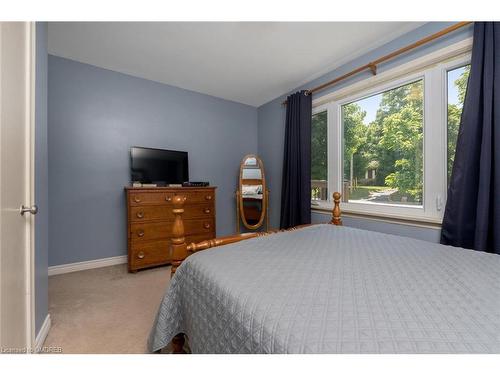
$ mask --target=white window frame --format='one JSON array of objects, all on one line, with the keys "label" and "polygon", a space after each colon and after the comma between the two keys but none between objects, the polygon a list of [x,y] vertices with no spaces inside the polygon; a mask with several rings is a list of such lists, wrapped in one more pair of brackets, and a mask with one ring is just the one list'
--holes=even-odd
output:
[{"label": "white window frame", "polygon": [[325,104],[313,107],[312,112],[312,116],[326,111],[327,113],[327,174],[327,189],[329,198],[327,202],[317,200],[311,201],[311,208],[325,207],[325,203],[329,207],[331,200],[330,195],[335,190],[331,190],[332,186],[333,178],[334,177],[331,173],[330,160],[330,156],[331,148],[330,146],[334,141],[332,129],[328,125],[330,121],[328,117],[330,112],[328,108],[328,104]]},{"label": "white window frame", "polygon": [[313,115],[327,110],[328,164],[328,201],[315,201],[311,208],[332,209],[331,195],[335,191],[342,192],[343,170],[342,166],[343,156],[343,130],[341,114],[341,106],[421,79],[423,79],[424,88],[423,162],[424,166],[422,206],[356,202],[342,202],[343,212],[374,216],[398,218],[440,223],[442,219],[446,200],[447,186],[447,72],[470,63],[470,52],[472,44],[472,37],[462,41],[372,77],[343,88],[313,100]]}]

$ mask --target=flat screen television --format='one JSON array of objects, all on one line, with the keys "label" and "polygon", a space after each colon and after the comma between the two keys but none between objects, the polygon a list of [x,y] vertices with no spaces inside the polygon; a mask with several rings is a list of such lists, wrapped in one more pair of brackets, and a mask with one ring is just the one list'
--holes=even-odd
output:
[{"label": "flat screen television", "polygon": [[167,150],[139,147],[131,147],[131,182],[152,183],[161,186],[171,184],[180,184],[189,180],[188,161],[188,153],[181,151]]}]

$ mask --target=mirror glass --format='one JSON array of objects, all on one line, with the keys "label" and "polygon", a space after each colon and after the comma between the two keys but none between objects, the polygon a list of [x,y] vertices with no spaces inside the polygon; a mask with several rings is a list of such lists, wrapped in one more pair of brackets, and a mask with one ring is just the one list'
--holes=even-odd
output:
[{"label": "mirror glass", "polygon": [[264,171],[262,161],[256,155],[248,155],[243,158],[240,167],[240,173],[238,197],[239,197],[238,206],[239,215],[245,227],[249,229],[257,229],[263,224],[267,208],[267,192],[265,182]]}]

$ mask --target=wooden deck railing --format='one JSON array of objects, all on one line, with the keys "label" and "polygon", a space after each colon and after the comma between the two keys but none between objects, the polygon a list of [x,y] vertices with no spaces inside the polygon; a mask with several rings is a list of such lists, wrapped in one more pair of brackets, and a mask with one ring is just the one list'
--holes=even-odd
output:
[{"label": "wooden deck railing", "polygon": [[327,200],[328,198],[327,180],[312,180],[311,183],[311,200]]},{"label": "wooden deck railing", "polygon": [[[316,200],[320,200],[324,201],[328,200],[328,193],[328,182],[325,180],[311,180],[311,199],[312,201]],[[344,194],[343,201],[345,202],[349,201],[350,185],[348,181],[344,181],[343,186],[343,196]]]}]

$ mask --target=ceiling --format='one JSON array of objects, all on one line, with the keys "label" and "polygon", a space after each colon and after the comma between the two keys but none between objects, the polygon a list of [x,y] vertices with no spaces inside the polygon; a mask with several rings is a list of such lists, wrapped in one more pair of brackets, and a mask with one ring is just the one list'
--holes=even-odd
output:
[{"label": "ceiling", "polygon": [[397,37],[423,24],[414,22],[50,22],[48,28],[48,53],[115,71],[254,106],[259,106]]}]

